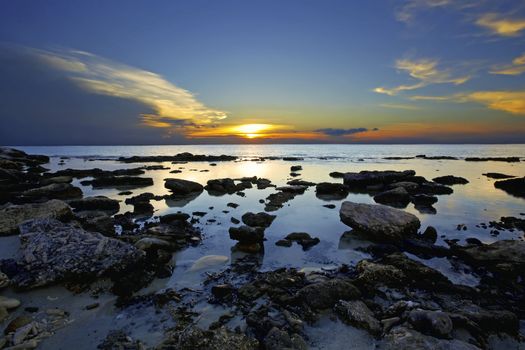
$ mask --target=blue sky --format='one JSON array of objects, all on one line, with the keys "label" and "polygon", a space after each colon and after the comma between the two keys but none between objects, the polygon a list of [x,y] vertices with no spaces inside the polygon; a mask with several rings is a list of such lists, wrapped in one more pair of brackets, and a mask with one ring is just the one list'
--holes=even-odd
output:
[{"label": "blue sky", "polygon": [[[12,144],[65,144],[268,142],[525,142],[525,1],[502,1],[407,0],[387,1],[202,1],[20,1],[4,2],[0,16],[0,71],[5,78],[0,85],[5,100],[0,109],[0,122],[12,127],[0,137]],[[32,135],[28,130],[30,125],[50,126],[45,134]],[[74,129],[93,132],[64,135],[64,124]],[[243,125],[257,125],[247,134]],[[325,129],[341,130],[325,134]]]}]

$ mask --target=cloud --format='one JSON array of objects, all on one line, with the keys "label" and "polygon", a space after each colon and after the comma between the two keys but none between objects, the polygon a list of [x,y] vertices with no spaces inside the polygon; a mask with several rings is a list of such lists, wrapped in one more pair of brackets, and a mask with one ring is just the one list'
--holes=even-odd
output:
[{"label": "cloud", "polygon": [[512,75],[519,75],[525,72],[525,53],[520,56],[514,59],[510,65],[500,66],[494,67],[490,72],[491,74]]},{"label": "cloud", "polygon": [[417,12],[428,9],[443,7],[449,6],[452,2],[452,0],[407,0],[403,6],[398,9],[395,15],[397,20],[401,22],[407,23],[411,23],[414,19]]},{"label": "cloud", "polygon": [[161,76],[152,72],[118,63],[86,52],[74,50],[58,50],[54,51],[31,49],[36,56],[44,63],[56,69],[66,73],[67,77],[84,89],[94,93],[137,101],[151,107],[156,113],[142,115],[142,124],[152,127],[161,128],[169,128],[185,126],[208,125],[227,118],[226,112],[207,107],[196,98],[194,94],[169,82]]},{"label": "cloud", "polygon": [[380,104],[380,107],[396,109],[413,110],[417,110],[422,109],[418,106],[406,104]]},{"label": "cloud", "polygon": [[345,136],[357,134],[366,132],[371,131],[377,131],[378,129],[379,128],[375,128],[370,130],[366,128],[352,128],[348,129],[330,128],[321,128],[323,129],[318,129],[313,131],[324,134],[328,136]]},{"label": "cloud", "polygon": [[483,104],[490,109],[497,110],[517,115],[525,115],[525,90],[521,91],[515,91],[501,90],[499,91],[480,91],[456,94],[447,96],[412,96],[411,99],[416,100],[445,101],[450,101],[459,103],[472,102]]},{"label": "cloud", "polygon": [[483,15],[476,20],[476,24],[489,30],[492,34],[507,37],[511,37],[520,35],[521,31],[525,30],[525,19],[521,18],[519,19],[503,18],[503,16],[499,14],[493,13],[488,13]]},{"label": "cloud", "polygon": [[396,60],[396,69],[406,73],[411,77],[419,81],[418,82],[410,85],[401,85],[392,88],[378,87],[373,90],[374,92],[393,96],[398,94],[403,91],[414,90],[433,84],[442,84],[447,83],[457,85],[463,84],[469,80],[471,76],[455,76],[450,69],[438,69],[439,60],[431,59],[422,59],[416,60],[404,59]]}]

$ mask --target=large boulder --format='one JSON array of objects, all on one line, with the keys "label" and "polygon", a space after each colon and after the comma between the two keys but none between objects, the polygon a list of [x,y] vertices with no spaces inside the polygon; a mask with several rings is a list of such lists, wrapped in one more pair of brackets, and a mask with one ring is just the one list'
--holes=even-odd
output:
[{"label": "large boulder", "polygon": [[482,266],[491,269],[510,272],[510,271],[519,272],[525,271],[525,241],[517,240],[500,240],[491,244],[483,245],[471,245],[464,247],[455,247],[454,252],[468,262],[476,266]]},{"label": "large boulder", "polygon": [[352,188],[366,187],[366,186],[382,184],[389,184],[393,182],[408,181],[410,177],[415,175],[415,170],[397,171],[389,171],[362,171],[358,173],[344,173],[343,178],[344,184]]},{"label": "large boulder", "polygon": [[347,201],[342,204],[340,211],[340,215],[341,221],[356,230],[366,234],[374,239],[397,241],[406,237],[415,236],[421,224],[418,218],[412,214],[396,209],[380,205],[376,205],[357,203]]},{"label": "large boulder", "polygon": [[165,188],[171,190],[173,194],[178,195],[188,195],[194,193],[199,193],[203,191],[203,186],[199,183],[187,180],[179,179],[165,179]]},{"label": "large boulder", "polygon": [[21,255],[17,263],[18,268],[12,277],[12,282],[16,287],[25,289],[39,287],[63,281],[88,279],[122,271],[127,267],[140,261],[145,254],[133,246],[122,241],[106,237],[100,234],[86,231],[72,224],[66,224],[54,219],[39,219],[26,222],[20,226]]},{"label": "large boulder", "polygon": [[297,294],[297,298],[311,307],[311,308],[320,310],[333,307],[339,300],[350,300],[358,298],[360,294],[359,290],[348,280],[344,279],[334,279],[309,285],[302,288]]},{"label": "large boulder", "polygon": [[82,197],[82,193],[81,189],[72,185],[68,183],[53,183],[48,185],[32,189],[27,190],[22,193],[22,197],[33,199],[39,199],[43,198],[52,199],[69,199],[78,198]]},{"label": "large boulder", "polygon": [[64,202],[60,200],[51,200],[46,202],[41,203],[18,205],[13,205],[0,210],[0,235],[7,235],[19,233],[18,226],[28,220],[49,218],[61,220],[69,219],[72,215],[70,207]]}]

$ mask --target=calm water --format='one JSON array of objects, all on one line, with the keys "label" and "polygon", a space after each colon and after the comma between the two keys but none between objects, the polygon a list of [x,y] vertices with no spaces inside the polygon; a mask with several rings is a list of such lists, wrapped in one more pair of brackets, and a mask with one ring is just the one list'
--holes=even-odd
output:
[{"label": "calm water", "polygon": [[[263,145],[214,145],[202,146],[23,147],[26,152],[53,156],[48,166],[53,171],[68,168],[99,168],[111,170],[145,165],[140,163],[124,164],[110,158],[135,155],[172,155],[182,152],[217,155],[222,154],[235,155],[245,158],[265,156],[287,156],[304,157],[305,161],[289,162],[279,160],[260,162],[254,161],[218,162],[216,167],[206,162],[192,162],[185,164],[160,163],[171,170],[147,171],[145,176],[154,178],[154,186],[132,190],[134,195],[146,192],[162,195],[169,193],[164,187],[164,179],[172,177],[187,179],[205,184],[208,179],[228,177],[258,176],[268,178],[276,185],[285,185],[290,179],[290,165],[302,165],[301,179],[316,182],[341,182],[341,179],[330,178],[328,174],[333,171],[390,170],[412,169],[428,179],[444,175],[458,175],[469,180],[470,184],[453,186],[454,194],[445,196],[438,196],[439,200],[435,205],[437,214],[422,214],[410,204],[406,209],[420,218],[423,230],[430,225],[434,226],[441,236],[437,243],[444,245],[444,238],[455,238],[462,242],[469,237],[475,237],[487,243],[500,239],[523,239],[523,232],[501,232],[499,236],[492,236],[489,230],[475,226],[481,222],[498,221],[501,216],[520,216],[525,210],[525,200],[511,196],[493,186],[494,181],[481,175],[486,172],[498,172],[525,177],[525,163],[481,162],[466,162],[462,160],[386,160],[381,158],[392,156],[439,155],[466,157],[525,156],[525,145]],[[343,200],[326,201],[316,197],[314,188],[309,188],[304,195],[299,195],[273,214],[278,216],[266,232],[265,252],[260,257],[261,271],[284,266],[302,268],[328,268],[345,263],[351,265],[368,256],[355,248],[370,244],[344,232],[351,229],[340,222],[338,209]],[[211,196],[206,192],[188,202],[152,201],[157,216],[179,211],[189,213],[203,211],[208,212],[200,221],[204,239],[201,245],[176,253],[174,257],[175,270],[171,278],[156,281],[149,289],[153,290],[168,287],[179,289],[185,287],[199,289],[205,273],[221,270],[240,255],[231,249],[237,243],[229,238],[228,228],[234,226],[229,219],[233,217],[240,219],[243,213],[264,211],[264,205],[258,202],[276,190],[272,188],[261,190],[253,189],[244,190],[246,197],[235,195]],[[456,283],[475,286],[479,280],[466,268],[444,258],[435,258],[421,262],[441,271]],[[321,243],[306,252],[296,245],[290,248],[278,247],[273,243],[292,232],[307,232],[320,239]],[[125,197],[117,195],[122,189],[95,189],[80,185],[78,179],[73,183],[83,189],[84,196],[103,195],[121,200],[121,212],[134,209],[124,204]],[[207,255],[220,255],[228,257],[228,262],[191,272],[190,268],[197,259]],[[203,327],[217,319],[223,311],[203,302],[201,323]],[[350,193],[345,200],[368,203],[375,203],[370,195]],[[4,247],[14,247],[16,238],[3,241]],[[457,224],[467,224],[468,230],[457,231]],[[46,342],[49,349],[58,344],[51,338]],[[60,156],[69,156],[64,165],[59,165]],[[240,205],[235,209],[226,206],[231,201]],[[336,204],[336,209],[326,209],[323,204]],[[79,334],[73,333],[64,337],[74,340]],[[169,174],[174,169],[182,170],[181,174]],[[3,248],[2,258],[10,254]],[[108,322],[115,316],[109,312]]]}]

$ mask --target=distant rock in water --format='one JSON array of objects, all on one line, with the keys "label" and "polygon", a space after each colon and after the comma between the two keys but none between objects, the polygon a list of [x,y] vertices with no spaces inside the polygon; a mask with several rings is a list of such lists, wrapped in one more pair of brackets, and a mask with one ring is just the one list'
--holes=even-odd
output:
[{"label": "distant rock in water", "polygon": [[439,183],[443,185],[449,185],[464,184],[468,184],[469,182],[468,180],[464,178],[451,175],[446,175],[448,176],[442,176],[434,178],[433,179],[434,182]]},{"label": "distant rock in water", "polygon": [[178,195],[187,195],[191,193],[199,193],[203,191],[204,187],[199,183],[187,180],[179,179],[165,179],[165,188],[171,190],[173,194]]},{"label": "distant rock in water", "polygon": [[525,197],[525,177],[521,177],[523,178],[516,178],[505,180],[496,181],[494,184],[495,188],[501,189],[510,194],[519,197]]},{"label": "distant rock in water", "polygon": [[91,185],[95,188],[103,188],[107,187],[111,188],[118,187],[145,187],[153,185],[153,179],[144,177],[124,176],[108,176],[106,177],[102,177],[89,181],[83,181],[82,184],[85,185]]},{"label": "distant rock in water", "polygon": [[397,209],[391,208],[381,205],[376,205],[357,203],[347,201],[342,204],[340,211],[340,217],[342,222],[356,230],[365,234],[374,239],[385,241],[398,241],[404,238],[411,237],[415,237],[421,224],[418,218],[412,214]]},{"label": "distant rock in water", "polygon": [[185,152],[172,156],[143,156],[121,157],[117,160],[127,163],[154,162],[189,162],[206,161],[210,162],[227,161],[232,161],[237,159],[238,157],[234,156],[222,155],[217,156],[211,155],[196,155],[189,153]]},{"label": "distant rock in water", "polygon": [[254,227],[262,227],[266,228],[270,226],[276,217],[275,215],[271,215],[264,212],[256,213],[247,212],[241,218],[243,223],[249,226]]},{"label": "distant rock in water", "polygon": [[504,174],[502,173],[498,173],[490,172],[488,173],[484,173],[481,175],[488,177],[488,178],[497,179],[503,179],[514,178],[517,176]]},{"label": "distant rock in water", "polygon": [[477,162],[486,161],[490,161],[509,162],[520,162],[520,158],[518,157],[469,157],[465,158],[465,161]]},{"label": "distant rock in water", "polygon": [[70,201],[69,204],[70,206],[79,211],[88,210],[98,210],[109,211],[115,213],[119,211],[120,207],[118,200],[111,199],[104,196],[96,196],[92,197],[87,197],[82,199]]}]

